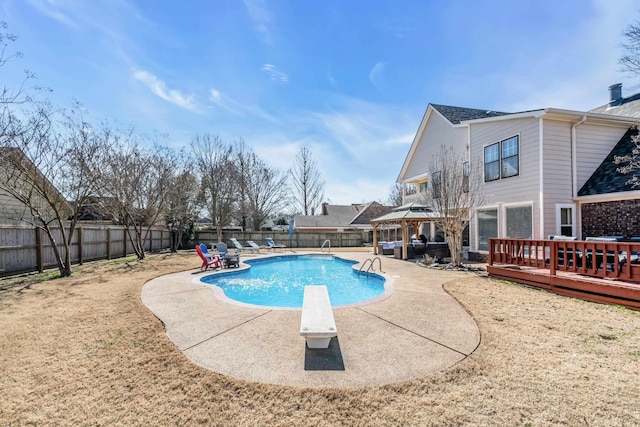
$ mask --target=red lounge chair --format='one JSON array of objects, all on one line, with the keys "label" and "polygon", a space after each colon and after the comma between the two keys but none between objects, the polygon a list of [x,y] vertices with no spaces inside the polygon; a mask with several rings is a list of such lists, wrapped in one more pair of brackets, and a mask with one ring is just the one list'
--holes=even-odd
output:
[{"label": "red lounge chair", "polygon": [[219,257],[208,253],[207,254],[203,253],[202,249],[197,244],[195,248],[203,263],[201,267],[201,271],[206,271],[211,265],[215,268],[222,268],[222,263]]}]

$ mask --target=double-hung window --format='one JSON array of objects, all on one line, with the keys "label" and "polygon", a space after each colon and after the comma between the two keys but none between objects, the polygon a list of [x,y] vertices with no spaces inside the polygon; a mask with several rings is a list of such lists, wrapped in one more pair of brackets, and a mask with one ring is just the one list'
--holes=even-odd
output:
[{"label": "double-hung window", "polygon": [[519,175],[519,136],[517,135],[512,137],[488,146],[484,147],[484,154],[485,182],[491,181]]},{"label": "double-hung window", "polygon": [[469,177],[470,171],[469,167],[469,163],[468,161],[463,163],[463,192],[468,193],[469,191]]},{"label": "double-hung window", "polygon": [[432,174],[432,185],[433,197],[437,199],[441,197],[441,171],[437,171]]}]

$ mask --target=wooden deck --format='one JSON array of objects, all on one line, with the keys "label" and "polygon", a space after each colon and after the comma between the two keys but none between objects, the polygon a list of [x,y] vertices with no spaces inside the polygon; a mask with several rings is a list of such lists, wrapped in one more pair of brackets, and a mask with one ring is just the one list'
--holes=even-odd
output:
[{"label": "wooden deck", "polygon": [[[618,248],[609,243],[600,247],[589,242],[589,248],[585,248],[584,242],[571,242],[535,241],[519,239],[491,239],[490,261],[487,269],[490,277],[507,280],[550,291],[560,295],[579,298],[593,302],[622,305],[634,310],[640,310],[640,284],[638,271],[640,265],[618,265],[617,259],[612,263],[603,263],[599,264],[582,262],[573,253],[587,253],[587,249],[593,253],[597,251],[618,253],[636,251],[636,245],[622,244]],[[563,258],[562,254],[572,254]]]}]

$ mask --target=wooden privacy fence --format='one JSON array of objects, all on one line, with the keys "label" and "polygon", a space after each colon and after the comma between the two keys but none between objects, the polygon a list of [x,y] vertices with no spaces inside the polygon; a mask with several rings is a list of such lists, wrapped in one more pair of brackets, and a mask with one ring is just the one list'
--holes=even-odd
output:
[{"label": "wooden privacy fence", "polygon": [[[39,229],[34,227],[0,226],[0,276],[37,271],[42,271],[47,268],[55,268],[57,265],[52,245],[47,235]],[[88,261],[124,257],[134,252],[124,227],[108,225],[83,225],[77,228],[70,246],[72,263],[79,264]],[[163,250],[170,247],[170,232],[162,228],[152,228],[145,244],[145,251],[150,252]],[[60,245],[61,240],[61,229],[54,229],[54,235],[60,251],[64,255],[64,247]]]},{"label": "wooden privacy fence", "polygon": [[[363,238],[362,233],[357,231],[351,232],[295,232],[290,240],[288,232],[262,232],[223,231],[222,236],[223,241],[233,248],[230,242],[230,238],[235,238],[244,245],[249,239],[260,245],[266,245],[265,238],[270,237],[274,239],[276,243],[285,245],[291,248],[319,248],[328,239],[331,243],[331,247],[359,247],[363,246]],[[205,231],[196,231],[194,241],[191,246],[201,243],[204,243],[210,246],[218,241],[215,229]]]}]

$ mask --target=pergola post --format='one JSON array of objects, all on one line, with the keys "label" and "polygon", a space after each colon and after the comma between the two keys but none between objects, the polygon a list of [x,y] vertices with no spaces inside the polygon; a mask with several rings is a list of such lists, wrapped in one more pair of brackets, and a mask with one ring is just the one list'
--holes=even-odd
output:
[{"label": "pergola post", "polygon": [[402,222],[402,259],[407,261],[408,257],[407,251],[408,231],[408,224],[404,219]]},{"label": "pergola post", "polygon": [[374,255],[378,255],[378,247],[377,240],[378,242],[377,235],[377,223],[375,222],[373,222],[373,244],[374,250],[373,248]]}]

